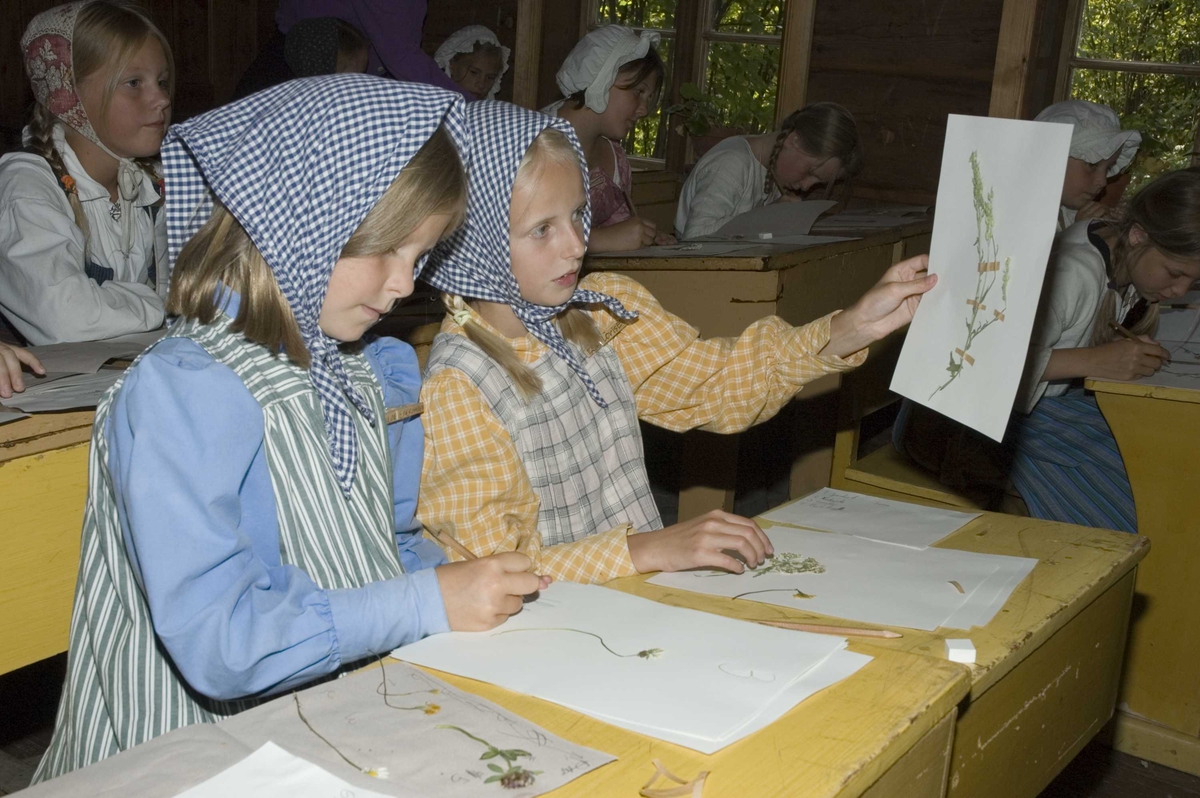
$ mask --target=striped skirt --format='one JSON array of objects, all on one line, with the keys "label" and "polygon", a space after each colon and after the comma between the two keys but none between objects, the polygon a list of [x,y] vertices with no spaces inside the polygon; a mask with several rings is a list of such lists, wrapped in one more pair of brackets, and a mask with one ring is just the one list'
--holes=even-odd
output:
[{"label": "striped skirt", "polygon": [[1011,479],[1034,517],[1132,533],[1138,532],[1132,490],[1114,437],[1093,396],[1081,390],[1073,390],[1059,397],[1043,397],[1029,416],[1014,414],[1009,438],[1015,448]]}]

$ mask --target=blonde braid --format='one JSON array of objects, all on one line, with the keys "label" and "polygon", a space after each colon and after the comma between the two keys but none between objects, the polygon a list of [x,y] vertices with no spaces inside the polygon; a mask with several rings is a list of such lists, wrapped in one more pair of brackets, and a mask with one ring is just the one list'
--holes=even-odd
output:
[{"label": "blonde braid", "polygon": [[47,161],[59,186],[64,189],[73,212],[76,225],[82,231],[86,248],[90,230],[82,205],[74,188],[74,182],[67,170],[60,154],[54,145],[53,132],[56,119],[42,103],[35,103],[33,113],[28,127],[30,136],[30,149]]}]

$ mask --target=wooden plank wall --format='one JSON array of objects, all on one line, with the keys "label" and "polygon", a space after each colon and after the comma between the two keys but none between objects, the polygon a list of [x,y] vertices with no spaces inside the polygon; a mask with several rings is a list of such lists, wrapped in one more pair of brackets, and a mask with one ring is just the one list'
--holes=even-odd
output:
[{"label": "wooden plank wall", "polygon": [[807,101],[838,101],[856,116],[864,140],[865,168],[855,183],[855,194],[931,204],[935,198],[947,113],[987,115],[1003,4],[1002,0],[963,0],[927,2],[904,0],[841,0],[817,3]]},{"label": "wooden plank wall", "polygon": [[[150,0],[145,4],[170,43],[175,57],[177,76],[174,121],[180,121],[229,100],[238,80],[261,46],[274,32],[277,0]],[[19,39],[29,21],[40,11],[58,4],[59,0],[4,0],[4,13],[0,14],[0,126],[10,131],[19,130],[26,120],[33,99],[24,72],[19,49]]]}]

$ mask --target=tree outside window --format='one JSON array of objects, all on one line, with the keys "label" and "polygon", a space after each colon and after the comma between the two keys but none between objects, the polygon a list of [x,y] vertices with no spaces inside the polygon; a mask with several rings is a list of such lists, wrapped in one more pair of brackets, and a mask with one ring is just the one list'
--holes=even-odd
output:
[{"label": "tree outside window", "polygon": [[1131,169],[1129,190],[1135,190],[1163,172],[1198,163],[1197,150],[1200,135],[1200,0],[1081,0],[1075,44],[1069,49],[1066,80],[1059,94],[1109,105],[1116,111],[1125,128],[1139,129],[1144,139]]}]

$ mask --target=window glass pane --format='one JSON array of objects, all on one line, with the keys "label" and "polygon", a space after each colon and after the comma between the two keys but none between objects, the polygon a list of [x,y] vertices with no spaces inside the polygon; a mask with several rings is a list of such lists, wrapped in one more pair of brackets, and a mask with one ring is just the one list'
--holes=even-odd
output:
[{"label": "window glass pane", "polygon": [[761,3],[749,3],[736,0],[713,0],[713,14],[709,22],[709,30],[721,32],[755,34],[782,35],[784,0],[771,0]]},{"label": "window glass pane", "polygon": [[663,159],[665,156],[666,136],[667,130],[665,125],[660,124],[662,120],[661,111],[663,104],[662,98],[669,86],[672,66],[671,57],[674,40],[663,38],[657,48],[665,66],[664,85],[659,87],[657,104],[646,117],[638,121],[623,144],[627,154],[638,157]]},{"label": "window glass pane", "polygon": [[708,47],[705,90],[721,113],[716,125],[740,129],[746,133],[757,133],[773,129],[780,54],[780,46],[748,43],[712,42]]},{"label": "window glass pane", "polygon": [[674,29],[676,0],[596,0],[596,25],[617,24],[640,28],[644,27],[664,29]]},{"label": "window glass pane", "polygon": [[1144,138],[1131,169],[1131,181],[1126,195],[1162,172],[1188,166],[1190,152],[1194,145],[1200,96],[1200,78],[1168,75],[1077,69],[1072,74],[1071,97],[1109,105],[1121,118],[1123,128],[1139,130]]},{"label": "window glass pane", "polygon": [[1078,55],[1082,57],[1174,63],[1200,63],[1200,0],[1087,0],[1082,19]]}]

